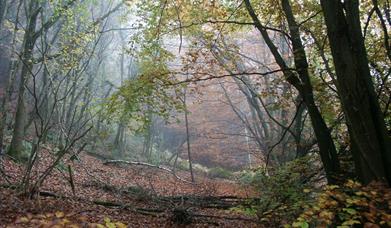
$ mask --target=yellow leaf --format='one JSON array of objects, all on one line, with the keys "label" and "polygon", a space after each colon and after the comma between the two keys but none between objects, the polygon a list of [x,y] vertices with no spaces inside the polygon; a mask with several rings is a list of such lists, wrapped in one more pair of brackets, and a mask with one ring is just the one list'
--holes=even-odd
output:
[{"label": "yellow leaf", "polygon": [[52,226],[50,227],[52,228],[62,228],[64,226],[57,224]]},{"label": "yellow leaf", "polygon": [[125,228],[128,226],[125,224],[120,222],[116,222],[115,224],[117,227],[118,228]]},{"label": "yellow leaf", "polygon": [[31,222],[29,223],[36,224],[40,224],[41,222],[41,220],[37,219],[33,219],[29,221]]},{"label": "yellow leaf", "polygon": [[104,219],[105,224],[106,223],[110,223],[111,222],[110,218],[106,217]]},{"label": "yellow leaf", "polygon": [[326,187],[329,187],[327,188],[331,190],[339,188],[339,186],[337,185],[330,185]]},{"label": "yellow leaf", "polygon": [[29,222],[29,218],[25,217],[20,217],[22,218],[18,218],[15,222],[16,223],[28,223]]},{"label": "yellow leaf", "polygon": [[359,191],[355,193],[356,195],[361,196],[365,196],[368,194],[362,191]]},{"label": "yellow leaf", "polygon": [[87,217],[83,216],[79,216],[78,219],[83,222],[85,222],[89,219]]},{"label": "yellow leaf", "polygon": [[381,227],[376,224],[367,222],[368,223],[365,223],[363,227],[366,228],[379,228]]},{"label": "yellow leaf", "polygon": [[116,225],[113,223],[106,223],[106,227],[109,228],[116,228]]},{"label": "yellow leaf", "polygon": [[42,214],[39,214],[35,216],[36,218],[41,219],[45,219],[46,217],[46,216]]},{"label": "yellow leaf", "polygon": [[70,223],[70,221],[68,219],[64,218],[63,218],[61,222],[62,226],[63,225]]},{"label": "yellow leaf", "polygon": [[64,217],[64,213],[60,211],[57,211],[55,214],[56,217],[59,218],[63,218]]},{"label": "yellow leaf", "polygon": [[79,226],[75,224],[70,224],[72,225],[68,225],[65,227],[70,228],[79,228]]},{"label": "yellow leaf", "polygon": [[343,224],[341,225],[346,226],[351,226],[355,224],[361,224],[361,222],[356,220],[350,220],[343,222]]}]

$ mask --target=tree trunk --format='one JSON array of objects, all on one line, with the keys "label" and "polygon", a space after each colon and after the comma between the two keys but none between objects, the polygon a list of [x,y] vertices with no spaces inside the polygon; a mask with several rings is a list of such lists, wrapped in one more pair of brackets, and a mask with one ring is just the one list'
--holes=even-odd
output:
[{"label": "tree trunk", "polygon": [[361,170],[360,180],[366,184],[373,180],[386,179],[391,185],[391,144],[379,103],[376,96],[368,64],[368,60],[360,25],[359,10],[359,4],[358,0],[348,0],[343,3],[338,0],[321,0],[321,4],[327,28],[327,32],[331,49],[337,77],[337,86],[341,99],[342,106],[345,114],[351,140],[356,146],[357,152],[353,154],[356,166],[356,170]]},{"label": "tree trunk", "polygon": [[194,183],[195,181],[192,165],[192,160],[190,146],[190,141],[189,128],[188,117],[188,113],[186,99],[186,88],[184,94],[184,99],[183,101],[185,109],[185,114],[184,112],[185,118],[186,132],[187,150],[188,152],[189,166],[191,177],[192,182]]},{"label": "tree trunk", "polygon": [[296,152],[296,157],[301,157],[305,156],[308,152],[308,145],[303,142],[302,141],[301,137],[304,125],[303,118],[303,113],[304,115],[306,109],[304,104],[300,101],[303,99],[299,96],[298,95],[295,101],[298,112],[296,120],[295,118],[294,128],[293,130],[295,134]]},{"label": "tree trunk", "polygon": [[30,16],[27,30],[25,32],[24,39],[23,52],[21,60],[23,65],[20,78],[19,90],[17,108],[14,127],[13,136],[10,147],[9,151],[9,155],[17,159],[21,159],[21,157],[23,150],[23,145],[25,121],[26,116],[25,97],[24,90],[25,92],[25,85],[28,81],[27,78],[31,71],[33,66],[32,59],[32,54],[35,42],[34,35],[39,11],[37,8],[38,3],[35,1],[31,1],[29,6],[29,10]]},{"label": "tree trunk", "polygon": [[289,31],[291,36],[295,66],[299,77],[296,76],[295,73],[290,70],[287,64],[284,60],[281,54],[271,39],[265,27],[261,23],[256,14],[249,0],[245,0],[246,7],[249,14],[253,20],[256,28],[258,29],[270,50],[280,68],[281,68],[287,81],[295,87],[299,92],[307,108],[318,144],[320,156],[325,170],[328,182],[333,184],[336,180],[336,176],[339,172],[339,162],[335,146],[329,130],[318,108],[315,103],[313,95],[313,91],[308,72],[308,65],[305,51],[300,38],[299,28],[293,16],[290,4],[288,0],[282,0],[282,4],[289,27]]},{"label": "tree trunk", "polygon": [[[0,113],[2,113],[0,121],[0,150],[4,149],[4,138],[7,122],[9,116],[10,110],[9,110],[11,98],[12,98],[14,84],[17,72],[19,67],[18,66],[19,62],[15,60],[11,60],[9,54],[15,53],[16,46],[17,40],[17,35],[19,20],[19,16],[20,9],[22,5],[22,2],[19,2],[16,12],[16,19],[14,29],[12,33],[12,41],[6,40],[5,42],[11,43],[10,47],[11,53],[7,54],[3,51],[2,55],[7,55],[8,67],[4,67],[2,72],[7,76],[6,82],[4,88],[4,95],[1,99]],[[0,41],[3,43],[4,41]]]},{"label": "tree trunk", "polygon": [[2,29],[3,21],[5,17],[6,13],[7,4],[7,0],[0,0],[0,32]]},{"label": "tree trunk", "polygon": [[123,123],[121,121],[118,125],[116,136],[114,142],[114,146],[116,150],[116,152],[120,158],[123,158],[124,154],[123,155],[124,149],[124,133],[125,127]]}]

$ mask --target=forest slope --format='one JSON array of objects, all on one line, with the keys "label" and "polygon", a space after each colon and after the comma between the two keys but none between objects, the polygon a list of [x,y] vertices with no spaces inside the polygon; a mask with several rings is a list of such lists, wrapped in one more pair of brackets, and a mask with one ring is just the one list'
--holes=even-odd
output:
[{"label": "forest slope", "polygon": [[[1,177],[0,181],[1,187],[1,212],[0,224],[22,226],[37,226],[40,220],[36,218],[44,215],[55,216],[57,212],[64,212],[64,216],[77,224],[98,223],[104,223],[104,219],[107,218],[127,224],[131,227],[154,227],[158,224],[166,226],[172,226],[173,209],[184,206],[191,207],[191,212],[198,215],[193,222],[194,226],[226,225],[231,226],[243,225],[248,226],[255,225],[249,221],[243,221],[250,219],[227,210],[208,208],[208,205],[198,205],[196,201],[202,202],[205,196],[209,203],[214,198],[244,198],[250,196],[254,193],[231,181],[225,180],[212,180],[205,177],[198,177],[196,184],[186,183],[177,179],[172,175],[161,170],[147,167],[120,165],[104,165],[103,161],[89,155],[82,154],[74,163],[68,160],[51,174],[40,190],[41,196],[31,200],[20,198],[8,187],[15,185],[14,180],[18,180],[22,174],[21,166],[8,159],[3,159],[2,166],[8,178]],[[50,164],[52,157],[48,151],[42,154],[39,167],[43,168]],[[72,165],[75,195],[72,192],[67,166]],[[215,218],[203,217],[202,215],[222,217],[230,217],[230,220]],[[189,178],[187,173],[177,173],[182,177]],[[128,206],[118,207],[109,203],[115,203]],[[29,221],[21,222],[19,218],[30,218]]]}]

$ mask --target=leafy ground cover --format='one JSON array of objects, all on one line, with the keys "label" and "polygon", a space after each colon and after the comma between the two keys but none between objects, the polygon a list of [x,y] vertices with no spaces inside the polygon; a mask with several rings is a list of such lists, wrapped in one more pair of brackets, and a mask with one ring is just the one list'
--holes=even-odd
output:
[{"label": "leafy ground cover", "polygon": [[[172,175],[153,168],[121,165],[104,165],[103,161],[88,155],[81,155],[77,160],[66,159],[50,176],[33,199],[27,199],[18,193],[15,187],[22,174],[22,166],[6,158],[2,158],[2,169],[5,174],[0,177],[1,190],[0,199],[0,224],[4,227],[151,227],[161,226],[166,227],[187,225],[197,227],[224,226],[256,227],[255,218],[228,209],[243,199],[254,196],[254,191],[247,187],[245,188],[231,181],[221,180],[212,180],[205,177],[198,177],[195,184],[187,183],[179,180]],[[36,174],[43,170],[54,157],[46,150],[39,159],[39,170],[35,169],[32,173]],[[184,178],[189,178],[188,174],[184,172],[177,174]],[[71,167],[72,178],[70,177],[68,167]]]}]

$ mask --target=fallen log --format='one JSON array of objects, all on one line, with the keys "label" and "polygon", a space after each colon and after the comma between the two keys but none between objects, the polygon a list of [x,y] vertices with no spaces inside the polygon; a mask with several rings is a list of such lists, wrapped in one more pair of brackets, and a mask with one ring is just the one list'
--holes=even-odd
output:
[{"label": "fallen log", "polygon": [[156,201],[165,202],[175,203],[192,206],[206,208],[227,209],[239,206],[250,205],[260,199],[258,198],[242,198],[235,196],[208,196],[186,195],[180,195],[176,196],[159,196],[155,197]]},{"label": "fallen log", "polygon": [[183,182],[191,184],[195,184],[193,182],[189,181],[186,180],[176,175],[174,171],[166,167],[142,162],[129,161],[121,160],[107,160],[103,162],[104,165],[113,164],[122,164],[131,165],[142,166],[159,169],[169,173],[171,174],[177,179]]},{"label": "fallen log", "polygon": [[227,216],[209,215],[194,213],[182,207],[176,208],[165,209],[161,208],[137,208],[130,205],[117,203],[118,202],[102,201],[93,201],[95,204],[107,207],[114,208],[126,209],[140,214],[157,216],[162,213],[168,212],[172,212],[172,219],[174,223],[181,224],[187,224],[192,223],[193,219],[191,218],[204,218],[224,220],[238,220],[256,223],[258,223],[258,220],[244,217],[239,217],[237,216],[233,217]]},{"label": "fallen log", "polygon": [[44,191],[40,191],[39,194],[39,196],[47,197],[60,198],[62,197],[55,194],[55,193]]},{"label": "fallen log", "polygon": [[193,207],[208,208],[223,209],[227,209],[235,207],[240,206],[250,205],[260,198],[243,198],[236,196],[214,196],[192,195],[179,195],[169,196],[155,195],[151,195],[148,190],[141,189],[141,193],[136,194],[127,188],[125,187],[119,188],[116,186],[104,184],[94,185],[88,184],[84,184],[83,187],[92,187],[90,186],[98,187],[103,190],[109,192],[114,192],[130,196],[138,197],[142,194],[144,194],[142,198],[154,203],[158,204],[177,205],[185,205]]},{"label": "fallen log", "polygon": [[179,196],[171,197],[158,197],[154,197],[156,201],[164,202],[168,202],[172,204],[174,203],[191,206],[194,207],[209,208],[222,209],[227,209],[235,207],[246,204],[248,202],[247,199],[240,199],[236,200],[206,196],[187,196],[183,197]]},{"label": "fallen log", "polygon": [[95,200],[91,202],[95,203],[94,204],[102,206],[111,208],[115,208],[127,210],[137,213],[150,216],[157,216],[160,214],[165,212],[165,210],[164,209],[156,208],[138,208],[128,204],[121,204],[116,202],[106,201]]},{"label": "fallen log", "polygon": [[[240,220],[250,222],[257,223],[258,221],[254,219],[243,217],[236,217],[213,215],[208,215],[195,213],[188,210],[182,207],[172,207],[172,205],[165,205],[161,208],[146,208],[134,207],[133,205],[110,201],[92,200],[88,200],[78,197],[70,197],[56,194],[51,192],[45,191],[41,191],[37,194],[42,197],[51,197],[61,199],[71,199],[102,206],[104,207],[122,210],[127,210],[144,215],[151,216],[162,216],[160,215],[167,212],[171,212],[173,217],[173,221],[180,224],[187,224],[193,222],[193,218],[200,218],[226,220]],[[2,184],[0,187],[5,188],[15,189],[17,187],[13,185],[6,185]],[[236,198],[234,197],[226,196],[229,198]]]},{"label": "fallen log", "polygon": [[158,195],[151,195],[148,190],[141,189],[141,193],[136,194],[132,191],[128,189],[131,189],[126,187],[119,188],[116,186],[104,184],[97,184],[99,185],[84,184],[83,187],[92,187],[90,186],[98,187],[105,191],[110,192],[114,192],[129,196],[130,195],[136,197],[141,196],[138,194],[144,194],[145,197],[141,197],[157,204],[178,205],[185,205],[193,207],[208,208],[223,209],[227,209],[239,206],[243,206],[250,205],[260,199],[258,198],[243,198],[236,196],[231,196],[229,195],[223,196],[183,195],[166,196]]},{"label": "fallen log", "polygon": [[238,220],[250,222],[256,223],[260,222],[258,220],[249,218],[241,217],[234,217],[222,216],[212,215],[208,215],[192,213],[193,218],[194,217],[205,218],[209,218],[225,220]]}]

